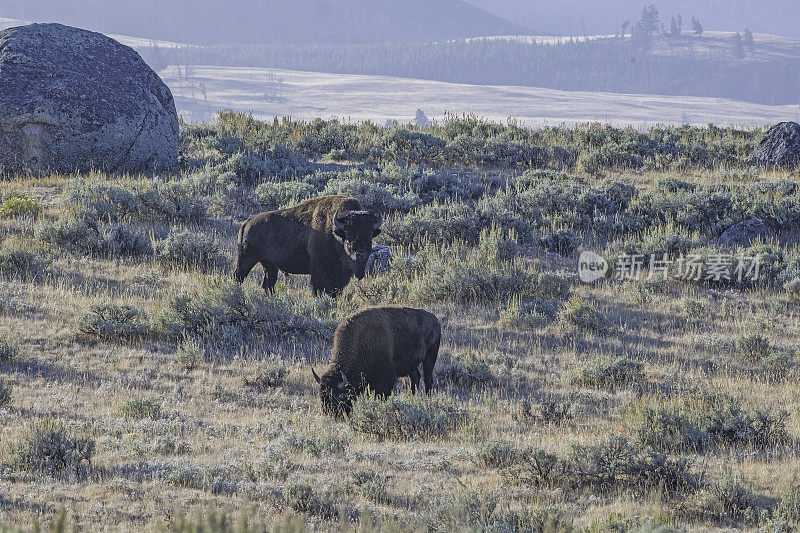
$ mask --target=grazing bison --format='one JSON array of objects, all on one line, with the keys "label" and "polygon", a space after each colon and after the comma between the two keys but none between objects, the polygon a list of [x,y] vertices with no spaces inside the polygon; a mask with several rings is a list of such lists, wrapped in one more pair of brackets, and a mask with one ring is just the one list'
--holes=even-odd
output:
[{"label": "grazing bison", "polygon": [[265,272],[263,287],[269,294],[276,283],[278,270],[288,274],[310,274],[312,288],[315,295],[325,293],[334,296],[345,287],[354,274],[359,279],[364,277],[366,264],[372,250],[372,239],[380,233],[381,216],[364,210],[358,200],[341,196],[327,196],[308,200],[292,208],[262,213],[247,220],[240,229],[238,240],[238,254],[235,278],[241,284],[256,263],[261,263]]},{"label": "grazing bison", "polygon": [[320,378],[312,368],[315,380],[319,383],[320,395],[323,411],[334,416],[349,414],[354,398],[365,391],[368,387],[378,395],[385,396],[393,392],[397,377],[410,377],[412,392],[416,393],[421,378],[419,366],[423,366],[425,389],[429,395],[432,389],[433,373],[439,350],[441,334],[440,324],[435,315],[424,310],[400,307],[375,307],[363,310],[348,317],[338,326],[335,332],[332,353],[332,366]]}]

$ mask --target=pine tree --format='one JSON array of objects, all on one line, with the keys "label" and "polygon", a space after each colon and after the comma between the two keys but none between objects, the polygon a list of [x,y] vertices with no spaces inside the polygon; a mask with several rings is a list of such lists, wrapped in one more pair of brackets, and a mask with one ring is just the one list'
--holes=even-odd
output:
[{"label": "pine tree", "polygon": [[683,24],[682,16],[679,13],[677,20],[677,24],[679,32],[682,32]]},{"label": "pine tree", "polygon": [[658,31],[660,26],[659,14],[654,4],[643,8],[640,22],[644,31],[650,34]]},{"label": "pine tree", "polygon": [[671,18],[670,27],[670,35],[674,38],[676,38],[680,36],[680,30],[676,19],[674,16]]},{"label": "pine tree", "polygon": [[703,27],[699,21],[693,16],[692,17],[692,27],[694,31],[696,36],[702,37],[703,31]]},{"label": "pine tree", "polygon": [[415,118],[413,122],[416,126],[423,128],[430,125],[430,121],[426,115],[421,109],[417,109]]},{"label": "pine tree", "polygon": [[733,51],[735,56],[741,61],[744,57],[744,46],[742,36],[738,31],[732,39],[733,41]]},{"label": "pine tree", "polygon": [[755,44],[753,35],[750,29],[746,27],[744,34],[744,39],[745,43],[751,54],[754,52]]}]

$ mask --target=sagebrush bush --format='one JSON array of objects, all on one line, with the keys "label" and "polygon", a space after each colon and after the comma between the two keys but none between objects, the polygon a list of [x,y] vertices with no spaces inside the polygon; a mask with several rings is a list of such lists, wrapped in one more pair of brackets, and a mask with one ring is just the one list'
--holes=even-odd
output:
[{"label": "sagebrush bush", "polygon": [[771,351],[770,345],[766,338],[755,331],[735,337],[734,344],[737,354],[747,361],[754,362],[758,362],[763,360],[770,355]]},{"label": "sagebrush bush", "polygon": [[14,448],[13,463],[16,467],[27,471],[55,476],[70,474],[80,476],[90,467],[96,443],[88,437],[78,437],[67,432],[63,425],[50,419],[45,419],[30,424],[22,441]]},{"label": "sagebrush bush", "polygon": [[20,351],[19,346],[17,343],[6,337],[0,337],[0,364],[7,364],[12,362],[18,355]]},{"label": "sagebrush bush", "polygon": [[6,406],[10,404],[12,397],[13,389],[13,385],[11,381],[4,379],[0,379],[0,407]]},{"label": "sagebrush bush", "polygon": [[786,427],[787,412],[774,413],[761,410],[747,411],[734,399],[710,395],[690,403],[666,404],[645,401],[634,409],[630,424],[632,434],[637,441],[656,450],[702,452],[716,448],[743,447],[764,451],[788,444],[792,441]]},{"label": "sagebrush bush", "polygon": [[600,388],[608,388],[613,389],[617,387],[641,384],[645,379],[643,371],[644,365],[639,362],[633,361],[625,357],[602,357],[596,359],[583,367],[565,376],[566,384],[573,385]]},{"label": "sagebrush bush", "polygon": [[794,525],[800,525],[800,487],[795,486],[782,494],[781,499],[775,510],[775,515]]},{"label": "sagebrush bush", "polygon": [[700,497],[701,507],[705,513],[719,520],[742,520],[751,524],[756,523],[760,515],[757,495],[750,488],[746,486],[743,479],[727,474],[721,482],[712,484]]},{"label": "sagebrush bush", "polygon": [[489,441],[477,444],[473,460],[478,466],[492,468],[503,468],[508,467],[516,463],[519,459],[519,451],[509,443],[504,441]]},{"label": "sagebrush bush", "polygon": [[283,490],[283,498],[287,505],[296,512],[311,515],[317,515],[329,518],[335,516],[336,512],[331,504],[317,496],[310,485],[302,484],[287,484]]},{"label": "sagebrush bush", "polygon": [[581,330],[599,334],[605,334],[609,332],[611,327],[608,321],[600,311],[595,303],[591,301],[587,301],[577,296],[572,296],[565,304],[561,310],[559,316],[562,321]]},{"label": "sagebrush bush", "polygon": [[497,380],[490,367],[486,362],[478,359],[472,354],[468,354],[455,359],[449,352],[443,352],[437,360],[435,375],[438,382],[464,388],[471,388],[481,386],[490,386],[495,384]]},{"label": "sagebrush bush", "polygon": [[285,182],[266,182],[259,185],[254,189],[254,194],[260,205],[264,211],[276,210],[285,207],[298,204],[302,201],[317,195],[318,189],[313,184],[302,181],[287,181]]},{"label": "sagebrush bush", "polygon": [[517,330],[531,330],[540,328],[553,320],[557,313],[558,306],[552,302],[546,300],[536,299],[530,302],[523,302],[519,300],[513,300],[504,307],[499,310],[499,319],[498,324],[501,328]]},{"label": "sagebrush bush", "polygon": [[153,327],[149,316],[143,311],[135,306],[124,304],[112,304],[110,301],[91,305],[79,318],[75,327],[75,335],[78,340],[87,341],[130,342],[140,340],[153,334]]},{"label": "sagebrush bush", "polygon": [[156,255],[164,265],[184,268],[209,269],[222,266],[225,262],[218,244],[213,237],[185,228],[173,227],[165,238],[153,241],[153,249]]},{"label": "sagebrush bush", "polygon": [[187,335],[199,340],[207,347],[211,346],[223,352],[235,352],[242,348],[243,343],[257,340],[277,342],[287,338],[329,337],[332,329],[330,324],[320,321],[305,300],[293,300],[281,295],[265,296],[263,291],[241,285],[232,280],[213,280],[196,294],[183,294],[172,297],[156,319],[160,329],[170,338],[177,339]]},{"label": "sagebrush bush", "polygon": [[24,250],[18,248],[2,246],[0,249],[0,276],[8,278],[17,277],[26,278],[37,277],[43,274],[52,263],[52,256],[40,252]]},{"label": "sagebrush bush", "polygon": [[440,438],[446,436],[468,420],[468,414],[450,398],[439,396],[416,396],[393,395],[384,400],[371,395],[361,395],[354,403],[348,422],[353,429],[361,433],[374,436],[379,439],[402,440],[410,440],[416,438]]},{"label": "sagebrush bush", "polygon": [[155,420],[161,415],[161,406],[156,402],[142,398],[134,398],[120,405],[117,411],[120,416],[127,419],[139,420],[147,418]]},{"label": "sagebrush bush", "polygon": [[786,292],[792,299],[800,301],[800,278],[794,278],[784,284],[784,288]]},{"label": "sagebrush bush", "polygon": [[257,390],[263,391],[279,387],[283,385],[288,374],[288,368],[282,363],[274,361],[269,361],[259,365],[256,373],[253,379],[244,378],[244,382],[246,386],[253,388]]},{"label": "sagebrush bush", "polygon": [[189,337],[182,340],[175,353],[175,360],[178,365],[185,370],[189,371],[193,370],[204,360],[205,352],[203,345],[198,339]]}]

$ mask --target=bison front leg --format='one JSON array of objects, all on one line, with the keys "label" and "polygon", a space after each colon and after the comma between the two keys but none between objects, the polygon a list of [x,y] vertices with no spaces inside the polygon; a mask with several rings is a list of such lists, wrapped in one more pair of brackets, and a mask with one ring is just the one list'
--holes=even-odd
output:
[{"label": "bison front leg", "polygon": [[275,284],[276,284],[278,275],[278,269],[268,261],[260,261],[264,269],[264,278],[262,284],[264,291],[269,295],[273,293]]},{"label": "bison front leg", "polygon": [[419,369],[420,368],[416,367],[410,372],[409,376],[411,385],[411,390],[412,394],[416,395],[422,377]]},{"label": "bison front leg", "polygon": [[336,297],[340,291],[336,288],[336,283],[332,280],[332,276],[325,272],[320,270],[312,269],[311,274],[311,281],[312,291],[315,297],[318,297],[325,294],[332,297]]}]

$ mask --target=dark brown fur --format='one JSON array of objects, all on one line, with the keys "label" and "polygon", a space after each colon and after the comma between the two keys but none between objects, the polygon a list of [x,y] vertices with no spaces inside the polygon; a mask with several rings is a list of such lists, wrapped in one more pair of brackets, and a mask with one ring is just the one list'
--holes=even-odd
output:
[{"label": "dark brown fur", "polygon": [[350,412],[352,400],[369,388],[379,396],[391,395],[398,377],[410,377],[412,392],[416,393],[421,377],[419,366],[422,365],[426,392],[431,393],[433,382],[433,372],[440,346],[441,328],[436,316],[424,310],[400,307],[374,307],[357,312],[343,321],[335,331],[331,367],[319,378],[321,402],[325,412],[336,416]]},{"label": "dark brown fur", "polygon": [[[278,269],[287,274],[310,274],[312,288],[315,295],[325,293],[333,296],[340,292],[355,274],[360,280],[364,275],[364,268],[372,248],[372,239],[380,232],[378,215],[364,211],[358,200],[341,196],[326,196],[308,200],[292,208],[262,213],[247,220],[240,228],[238,242],[238,254],[235,278],[241,283],[257,263],[261,263],[265,272],[263,287],[268,293],[272,290],[277,280]],[[346,221],[344,228],[337,228],[334,223],[334,215],[338,212],[341,221]]]}]

